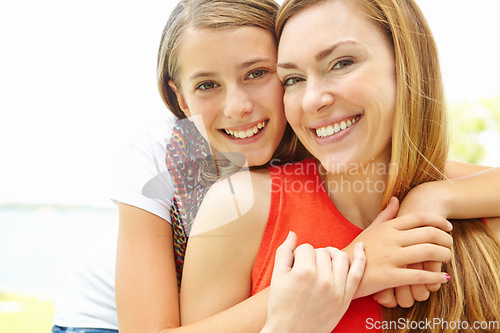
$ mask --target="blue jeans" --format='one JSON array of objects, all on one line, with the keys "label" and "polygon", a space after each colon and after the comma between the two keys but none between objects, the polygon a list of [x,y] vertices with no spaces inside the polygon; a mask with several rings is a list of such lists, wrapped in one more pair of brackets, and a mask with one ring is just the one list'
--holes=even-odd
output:
[{"label": "blue jeans", "polygon": [[54,325],[52,329],[53,333],[67,332],[82,333],[118,333],[118,330],[109,329],[89,328],[80,328],[66,327],[62,327],[55,325]]}]

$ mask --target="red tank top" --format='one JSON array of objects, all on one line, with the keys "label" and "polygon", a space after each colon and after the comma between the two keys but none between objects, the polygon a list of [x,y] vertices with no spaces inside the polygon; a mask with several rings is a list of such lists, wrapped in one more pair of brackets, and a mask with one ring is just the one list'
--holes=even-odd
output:
[{"label": "red tank top", "polygon": [[[290,231],[294,231],[299,239],[297,244],[308,243],[316,248],[331,246],[341,249],[347,246],[362,230],[351,223],[337,210],[324,189],[319,175],[315,159],[310,159],[292,164],[269,168],[272,182],[271,204],[269,217],[251,274],[252,284],[252,295],[264,289],[270,285],[274,263],[275,253],[279,245],[283,242]],[[374,332],[381,332],[381,330],[375,330],[370,323],[381,322],[381,307],[369,296],[353,300],[348,310],[333,332],[351,333]]]}]

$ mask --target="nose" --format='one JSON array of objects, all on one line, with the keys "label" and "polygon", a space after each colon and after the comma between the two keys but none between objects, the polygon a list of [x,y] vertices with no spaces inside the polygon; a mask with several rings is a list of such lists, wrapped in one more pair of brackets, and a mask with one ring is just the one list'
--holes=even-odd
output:
[{"label": "nose", "polygon": [[327,83],[321,78],[317,78],[309,77],[306,83],[305,91],[302,100],[302,107],[305,112],[316,113],[322,110],[322,109],[331,105],[335,102],[334,94],[330,91],[328,91],[328,87]]},{"label": "nose", "polygon": [[234,119],[242,118],[253,110],[253,104],[250,93],[243,87],[237,84],[235,84],[227,87],[225,104],[224,111],[225,116],[229,118],[236,118]]}]

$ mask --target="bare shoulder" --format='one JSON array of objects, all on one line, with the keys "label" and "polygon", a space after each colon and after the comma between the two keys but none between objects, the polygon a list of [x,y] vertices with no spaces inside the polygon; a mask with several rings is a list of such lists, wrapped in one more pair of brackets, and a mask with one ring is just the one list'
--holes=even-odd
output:
[{"label": "bare shoulder", "polygon": [[457,178],[467,176],[484,171],[491,169],[491,167],[473,164],[455,161],[447,160],[445,167],[445,173],[448,178]]},{"label": "bare shoulder", "polygon": [[265,226],[269,212],[270,200],[271,182],[269,172],[267,168],[248,171],[241,171],[228,177],[222,179],[215,183],[209,190],[201,206],[191,233],[190,237],[213,230],[220,228],[229,224],[237,225],[236,229],[249,229],[249,223]]}]

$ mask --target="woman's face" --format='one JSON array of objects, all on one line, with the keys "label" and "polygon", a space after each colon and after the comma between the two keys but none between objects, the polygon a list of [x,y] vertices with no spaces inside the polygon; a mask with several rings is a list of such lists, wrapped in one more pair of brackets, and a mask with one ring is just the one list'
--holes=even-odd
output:
[{"label": "woman's face", "polygon": [[220,152],[236,152],[246,156],[248,165],[262,165],[269,161],[282,138],[286,125],[286,120],[283,108],[283,89],[276,74],[276,45],[271,33],[263,29],[255,27],[243,27],[218,31],[195,29],[188,29],[183,36],[178,56],[180,61],[180,88],[170,83],[176,92],[180,106],[187,116],[201,115],[207,139],[214,150]]},{"label": "woman's face", "polygon": [[307,8],[291,17],[285,25],[280,42],[277,68],[279,76],[285,87],[284,102],[287,119],[303,144],[323,165],[329,172],[339,173],[368,162],[385,163],[390,162],[390,145],[392,133],[392,123],[396,92],[395,63],[391,45],[380,29],[366,17],[360,9],[341,1],[327,1],[329,2]]}]

